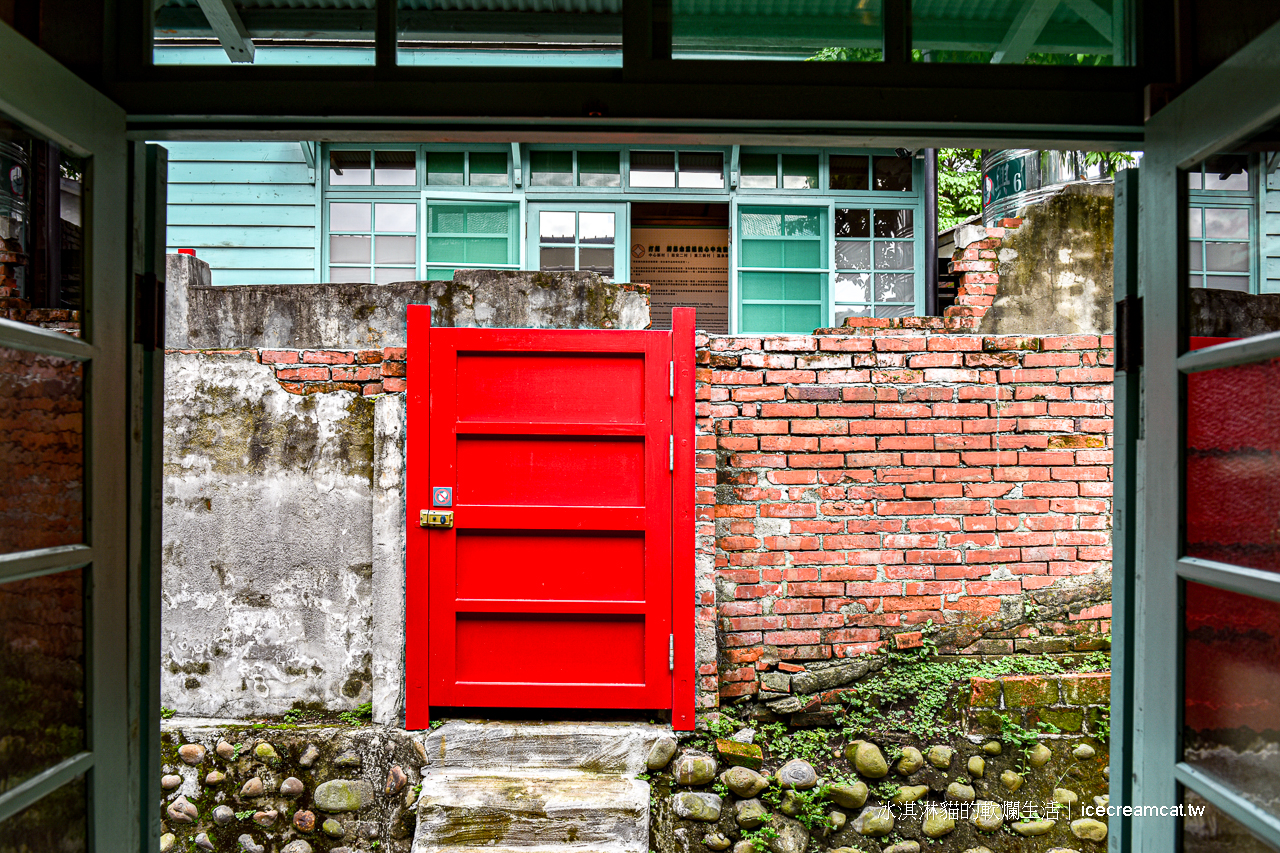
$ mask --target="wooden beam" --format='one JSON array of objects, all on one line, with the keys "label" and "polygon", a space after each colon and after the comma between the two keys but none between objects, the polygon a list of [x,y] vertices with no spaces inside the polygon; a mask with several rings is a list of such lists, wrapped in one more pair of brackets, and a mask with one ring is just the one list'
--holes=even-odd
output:
[{"label": "wooden beam", "polygon": [[1006,35],[994,53],[991,60],[992,64],[1021,64],[1031,51],[1057,5],[1059,0],[1025,0],[1015,17]]},{"label": "wooden beam", "polygon": [[231,0],[196,0],[209,23],[210,27],[233,63],[253,63],[255,48],[246,28]]},{"label": "wooden beam", "polygon": [[1092,0],[1062,0],[1066,5],[1082,19],[1110,41],[1113,37],[1113,15],[1100,7]]}]

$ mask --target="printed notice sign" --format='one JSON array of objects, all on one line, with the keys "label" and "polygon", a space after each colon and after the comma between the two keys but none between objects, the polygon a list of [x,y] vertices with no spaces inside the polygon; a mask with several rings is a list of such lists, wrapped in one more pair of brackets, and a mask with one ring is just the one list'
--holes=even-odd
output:
[{"label": "printed notice sign", "polygon": [[632,228],[631,233],[630,281],[650,285],[652,329],[671,329],[671,308],[676,307],[694,307],[696,311],[696,328],[713,333],[728,334],[728,230],[721,228]]}]

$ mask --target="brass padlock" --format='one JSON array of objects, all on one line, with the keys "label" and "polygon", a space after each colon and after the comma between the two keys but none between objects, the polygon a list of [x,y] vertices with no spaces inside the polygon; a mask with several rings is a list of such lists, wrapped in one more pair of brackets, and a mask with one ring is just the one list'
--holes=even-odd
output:
[{"label": "brass padlock", "polygon": [[425,528],[452,528],[454,524],[454,513],[451,511],[440,511],[422,510],[420,517],[420,525]]}]

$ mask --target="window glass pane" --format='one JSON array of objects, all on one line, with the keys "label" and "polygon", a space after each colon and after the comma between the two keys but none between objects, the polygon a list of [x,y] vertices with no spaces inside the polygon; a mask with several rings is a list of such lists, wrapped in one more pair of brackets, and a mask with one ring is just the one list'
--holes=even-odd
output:
[{"label": "window glass pane", "polygon": [[910,26],[913,61],[1088,67],[1132,64],[1132,57],[1123,38],[1115,39],[1114,33],[1123,34],[1130,25],[1128,11],[1133,5],[1119,0],[1089,0],[1089,4],[1059,3],[1032,6],[1024,3],[994,3],[987,0],[953,0],[949,2],[925,2],[912,4]]},{"label": "window glass pane", "polygon": [[822,247],[818,241],[788,241],[782,244],[784,248],[782,266],[793,268],[815,268],[823,266],[822,259]]},{"label": "window glass pane", "polygon": [[1242,242],[1219,243],[1215,242],[1205,242],[1205,268],[1210,271],[1232,271],[1249,272],[1249,244]]},{"label": "window glass pane", "polygon": [[394,150],[392,151],[378,151],[374,152],[375,172],[375,184],[387,186],[416,186],[416,152],[412,150]]},{"label": "window glass pane", "polygon": [[1206,277],[1204,286],[1208,288],[1223,290],[1230,290],[1245,293],[1249,292],[1249,279],[1245,276],[1212,275]]},{"label": "window glass pane", "polygon": [[740,184],[742,188],[755,189],[772,189],[777,188],[777,178],[778,156],[773,154],[741,154],[740,159]]},{"label": "window glass pane", "polygon": [[483,237],[470,237],[465,240],[465,261],[472,264],[505,264],[514,261],[508,255],[508,242],[506,238]]},{"label": "window glass pane", "polygon": [[822,275],[806,273],[783,273],[782,278],[782,298],[788,300],[809,300],[816,301],[821,299]]},{"label": "window glass pane", "polygon": [[1202,209],[1198,207],[1190,207],[1188,210],[1188,236],[1194,238],[1203,236],[1202,229]]},{"label": "window glass pane", "polygon": [[620,166],[620,151],[578,151],[579,185],[586,187],[621,187]]},{"label": "window glass pane", "polygon": [[409,236],[380,236],[375,237],[375,264],[413,264],[416,260],[416,238]]},{"label": "window glass pane", "polygon": [[[914,300],[914,275],[907,273],[899,273],[895,274],[875,274],[875,302],[910,302]],[[912,316],[910,315],[877,315],[881,316]]]},{"label": "window glass pane", "polygon": [[909,210],[876,210],[874,217],[874,232],[876,237],[899,238],[909,238],[913,236],[913,212]]},{"label": "window glass pane", "polygon": [[822,325],[822,308],[818,305],[742,305],[740,322],[745,333],[785,332],[808,333]]},{"label": "window glass pane", "polygon": [[508,171],[507,154],[503,152],[472,152],[470,156],[470,185],[475,186],[507,186],[509,182]]},{"label": "window glass pane", "polygon": [[840,306],[835,313],[835,322],[837,327],[843,326],[846,319],[852,317],[872,317],[872,306]]},{"label": "window glass pane", "polygon": [[678,59],[761,60],[880,61],[882,56],[881,0],[837,4],[711,3],[678,0],[671,6],[672,57]]},{"label": "window glass pane", "polygon": [[893,191],[912,192],[912,170],[913,158],[905,157],[900,157],[896,155],[872,157],[873,189],[877,191]]},{"label": "window glass pane", "polygon": [[901,270],[914,268],[914,262],[913,243],[909,242],[889,241],[877,241],[875,245],[875,269]]},{"label": "window glass pane", "polygon": [[377,203],[375,207],[375,230],[381,232],[415,232],[417,227],[417,210],[415,204]]},{"label": "window glass pane", "polygon": [[330,162],[329,181],[331,186],[344,186],[369,185],[371,178],[371,152],[367,150],[358,151],[330,151]]},{"label": "window glass pane", "polygon": [[[1202,271],[1203,263],[1203,252],[1204,246],[1203,242],[1195,241],[1190,243],[1188,251],[1188,258],[1189,270],[1198,272]],[[1196,286],[1202,286],[1198,280]]]},{"label": "window glass pane", "polygon": [[829,160],[830,186],[832,190],[865,191],[870,189],[868,162],[868,158],[864,156],[842,155],[830,155]]},{"label": "window glass pane", "polygon": [[85,780],[82,775],[52,792],[0,824],[0,851],[6,853],[82,853],[88,849],[87,824],[87,801]]},{"label": "window glass pane", "polygon": [[556,248],[541,248],[540,253],[540,271],[571,271],[575,269],[575,249],[571,247],[564,247]]},{"label": "window glass pane", "polygon": [[491,207],[489,208],[468,208],[466,227],[467,234],[508,234],[511,227],[508,207]]},{"label": "window glass pane", "polygon": [[1205,236],[1212,238],[1232,238],[1247,239],[1249,235],[1249,210],[1242,208],[1204,208],[1205,224]]},{"label": "window glass pane", "polygon": [[372,283],[372,278],[368,267],[330,267],[329,282],[334,283]]},{"label": "window glass pane", "polygon": [[851,242],[841,241],[836,243],[836,267],[842,269],[869,269],[871,265],[871,248],[870,243],[862,242]]},{"label": "window glass pane", "polygon": [[724,154],[719,152],[680,152],[679,161],[679,186],[686,188],[724,188]]},{"label": "window glass pane", "polygon": [[855,302],[872,302],[871,285],[872,277],[870,273],[839,273],[835,278],[833,300],[838,303]]},{"label": "window glass pane", "polygon": [[1243,826],[1191,790],[1182,788],[1186,812],[1182,819],[1181,847],[1182,853],[1276,853],[1276,848],[1267,845],[1254,836]]},{"label": "window glass pane", "polygon": [[615,214],[611,212],[583,212],[578,214],[579,226],[579,243],[613,244],[615,239]]},{"label": "window glass pane", "polygon": [[573,186],[573,151],[532,151],[530,154],[531,186]]},{"label": "window glass pane", "polygon": [[0,584],[0,637],[4,641],[0,660],[0,762],[0,789],[6,790],[86,748],[84,569],[78,569]]},{"label": "window glass pane", "polygon": [[427,184],[431,186],[463,186],[464,161],[465,157],[463,152],[427,152],[426,159]]},{"label": "window glass pane", "polygon": [[1280,691],[1280,604],[1188,581],[1185,592],[1184,659],[1183,760],[1218,779],[1258,807],[1274,815],[1280,815]]},{"label": "window glass pane", "polygon": [[[1187,376],[1185,551],[1190,556],[1272,571],[1280,571],[1280,537],[1275,536],[1276,519],[1280,517],[1280,397],[1274,390],[1280,386],[1280,359],[1259,363],[1194,373]],[[1220,277],[1210,277],[1207,286],[1215,288]]]},{"label": "window glass pane", "polygon": [[874,316],[878,318],[893,318],[910,317],[914,316],[914,305],[910,304],[902,305],[878,305],[875,307]]},{"label": "window glass pane", "polygon": [[370,261],[371,238],[368,236],[330,235],[330,262],[339,264],[352,263],[366,263]]},{"label": "window glass pane", "polygon": [[862,238],[869,238],[871,234],[871,211],[863,209],[850,209],[836,208],[835,231],[837,237]]},{"label": "window glass pane", "polygon": [[817,211],[787,211],[784,215],[784,228],[787,236],[821,236],[822,213]]},{"label": "window glass pane", "polygon": [[614,272],[614,250],[610,248],[588,248],[584,247],[579,249],[579,268],[584,271],[590,271],[598,273],[608,279],[612,279]]},{"label": "window glass pane", "polygon": [[631,151],[630,158],[629,182],[631,186],[645,188],[651,187],[662,188],[671,188],[675,186],[675,152]]},{"label": "window glass pane", "polygon": [[780,267],[785,266],[784,255],[784,245],[783,241],[765,240],[744,240],[741,244],[741,258],[740,265],[746,267]]},{"label": "window glass pane", "polygon": [[576,214],[571,211],[540,211],[539,216],[539,233],[541,242],[554,243],[574,243],[576,232]]},{"label": "window glass pane", "polygon": [[1206,160],[1204,166],[1204,190],[1241,191],[1249,191],[1248,157],[1244,155],[1219,155]]},{"label": "window glass pane", "polygon": [[[84,485],[84,370],[81,362],[0,347],[0,553],[75,544],[84,541],[83,499]],[[0,759],[0,773],[5,765]]]},{"label": "window glass pane", "polygon": [[1203,177],[1198,167],[1196,170],[1187,172],[1187,184],[1189,189],[1195,190],[1199,190],[1203,188]]},{"label": "window glass pane", "polygon": [[427,281],[451,281],[453,277],[455,270],[447,268],[432,268],[427,270]]},{"label": "window glass pane", "polygon": [[427,258],[430,263],[467,263],[467,258],[466,248],[469,241],[462,237],[432,237],[427,238]]},{"label": "window glass pane", "polygon": [[371,205],[367,203],[330,203],[330,232],[369,231],[371,227]]},{"label": "window glass pane", "polygon": [[787,189],[818,189],[818,155],[782,155],[783,187]]},{"label": "window glass pane", "polygon": [[411,268],[396,268],[383,268],[375,269],[374,274],[374,284],[388,284],[405,281],[411,281],[415,279],[415,271]]}]

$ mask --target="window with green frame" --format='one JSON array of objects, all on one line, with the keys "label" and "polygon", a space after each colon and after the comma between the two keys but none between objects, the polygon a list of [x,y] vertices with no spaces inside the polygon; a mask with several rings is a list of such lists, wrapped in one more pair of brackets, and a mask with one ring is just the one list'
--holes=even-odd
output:
[{"label": "window with green frame", "polygon": [[514,204],[491,204],[456,202],[428,202],[426,245],[426,280],[451,280],[456,269],[519,269],[519,206]]},{"label": "window with green frame", "polygon": [[355,188],[372,186],[385,187],[417,186],[416,149],[373,150],[367,149],[329,149],[328,186],[333,187]]},{"label": "window with green frame", "polygon": [[346,283],[384,283],[413,280],[417,277],[417,204],[411,201],[330,201],[327,206],[328,230],[328,281]]},{"label": "window with green frame", "polygon": [[738,269],[738,328],[742,333],[809,332],[826,325],[827,257],[827,208],[742,206],[738,211],[739,252]]},{"label": "window with green frame", "polygon": [[1253,292],[1257,292],[1255,262],[1256,207],[1249,157],[1243,153],[1211,157],[1198,168],[1187,173],[1188,187],[1188,274],[1190,286]]},{"label": "window with green frame", "polygon": [[621,186],[621,152],[617,150],[548,150],[534,149],[530,151],[530,188],[557,187],[578,187],[605,188]]},{"label": "window with green frame", "polygon": [[771,153],[743,152],[740,156],[739,171],[739,188],[748,189],[819,190],[819,155],[815,153],[784,154]]},{"label": "window with green frame", "polygon": [[832,296],[835,323],[840,326],[847,317],[908,317],[916,315],[916,248],[914,242],[913,209],[866,207],[837,207],[835,211],[835,277]]},{"label": "window with green frame", "polygon": [[465,187],[495,189],[508,189],[511,185],[509,157],[506,151],[440,151],[428,150],[424,156],[427,187]]}]

